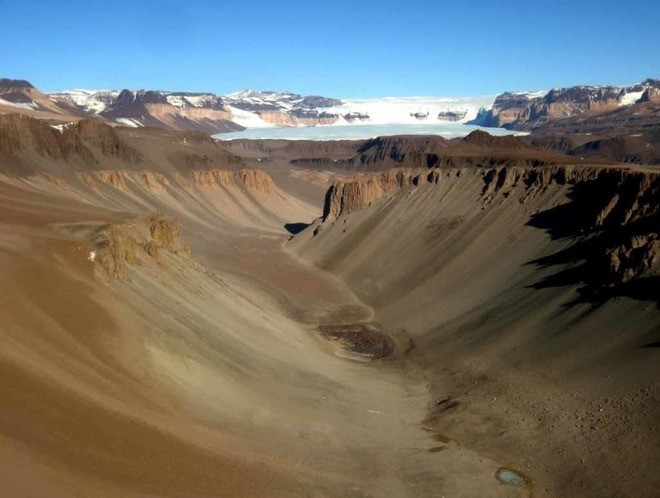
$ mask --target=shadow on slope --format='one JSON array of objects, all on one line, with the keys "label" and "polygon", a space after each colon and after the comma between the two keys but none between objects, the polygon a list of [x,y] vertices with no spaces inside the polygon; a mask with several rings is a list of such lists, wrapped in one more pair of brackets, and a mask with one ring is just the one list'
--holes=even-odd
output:
[{"label": "shadow on slope", "polygon": [[306,223],[300,222],[298,223],[285,223],[284,227],[290,234],[295,235],[301,232],[310,225],[310,223]]},{"label": "shadow on slope", "polygon": [[535,289],[565,286],[576,286],[580,298],[570,303],[587,302],[600,305],[612,297],[623,296],[660,303],[660,240],[657,233],[660,222],[660,212],[657,201],[658,181],[644,182],[643,176],[607,174],[573,185],[569,194],[569,202],[532,215],[527,225],[546,230],[553,240],[573,239],[573,243],[567,248],[550,255],[528,262],[541,267],[558,266],[562,269],[532,285]]}]

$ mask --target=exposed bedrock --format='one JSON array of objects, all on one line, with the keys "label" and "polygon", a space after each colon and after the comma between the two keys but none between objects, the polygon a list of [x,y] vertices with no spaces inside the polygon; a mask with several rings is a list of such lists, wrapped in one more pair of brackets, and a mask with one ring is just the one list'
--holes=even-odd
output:
[{"label": "exposed bedrock", "polygon": [[562,272],[536,285],[540,287],[563,283],[585,283],[585,297],[597,299],[615,293],[634,293],[640,296],[657,299],[660,274],[660,241],[658,233],[660,225],[660,173],[634,171],[618,168],[600,168],[573,166],[556,166],[540,168],[502,167],[473,171],[461,169],[437,170],[394,169],[379,173],[336,182],[327,191],[323,214],[324,222],[329,223],[364,208],[383,196],[392,196],[406,188],[414,189],[425,186],[430,188],[439,183],[460,185],[462,176],[480,175],[483,183],[479,201],[484,205],[509,196],[524,204],[537,194],[543,194],[550,186],[566,186],[568,202],[532,215],[528,224],[548,231],[551,237],[557,239],[572,237],[576,239],[575,244],[556,254],[539,259],[535,264],[554,265],[584,260],[579,269]]}]

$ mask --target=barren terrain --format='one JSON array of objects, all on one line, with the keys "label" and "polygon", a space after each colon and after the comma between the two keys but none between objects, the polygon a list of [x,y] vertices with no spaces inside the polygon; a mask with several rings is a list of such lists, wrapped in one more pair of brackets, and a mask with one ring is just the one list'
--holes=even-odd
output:
[{"label": "barren terrain", "polygon": [[658,227],[660,176],[654,167],[628,167],[600,158],[575,163],[569,155],[532,146],[522,139],[495,140],[478,134],[462,142],[403,138],[366,143],[216,142],[201,134],[147,128],[134,131],[82,120],[59,131],[43,121],[0,115],[0,248],[1,340],[0,477],[7,496],[653,496],[660,485],[658,350],[660,319]]}]

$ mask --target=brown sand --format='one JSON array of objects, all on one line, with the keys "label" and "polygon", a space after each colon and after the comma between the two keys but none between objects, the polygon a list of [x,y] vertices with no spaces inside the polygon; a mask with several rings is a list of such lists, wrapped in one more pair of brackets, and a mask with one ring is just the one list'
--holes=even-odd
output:
[{"label": "brown sand", "polygon": [[[652,342],[660,320],[655,303],[621,296],[593,309],[591,302],[565,307],[575,296],[575,285],[533,289],[528,287],[558,270],[529,263],[571,245],[527,224],[531,215],[567,201],[568,186],[549,187],[520,204],[524,183],[484,201],[481,171],[466,170],[460,179],[393,191],[339,219],[316,224],[291,239],[290,223],[310,223],[321,214],[324,191],[317,180],[293,175],[285,161],[261,165],[272,172],[275,185],[260,173],[234,172],[245,165],[231,158],[222,172],[216,172],[227,153],[206,142],[186,147],[185,157],[213,157],[205,166],[182,159],[184,145],[163,132],[147,131],[148,137],[121,135],[142,157],[141,163],[115,168],[121,162],[90,146],[99,163],[85,168],[75,159],[47,160],[27,147],[13,164],[5,161],[0,186],[1,339],[0,477],[8,496],[651,496],[658,483],[652,470],[658,464],[656,349],[638,347]],[[371,322],[397,342],[393,356],[362,363],[338,356],[319,338],[318,325]],[[182,234],[155,232],[149,217],[158,210],[178,219]],[[107,248],[125,263],[125,273],[104,274],[96,254]],[[520,472],[528,481],[523,487],[504,484],[495,477],[502,466]],[[118,229],[116,243],[109,246],[99,238],[111,221]],[[162,241],[155,253],[148,243]]]}]

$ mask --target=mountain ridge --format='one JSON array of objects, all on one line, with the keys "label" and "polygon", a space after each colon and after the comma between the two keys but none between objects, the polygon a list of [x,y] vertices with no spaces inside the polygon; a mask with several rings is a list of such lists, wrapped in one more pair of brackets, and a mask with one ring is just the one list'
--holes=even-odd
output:
[{"label": "mountain ridge", "polygon": [[[37,116],[41,113],[52,119],[75,119],[95,117],[124,126],[158,126],[176,130],[196,130],[211,134],[274,126],[287,127],[398,123],[403,124],[438,123],[442,122],[476,124],[486,127],[500,127],[518,131],[546,132],[558,127],[564,130],[578,129],[588,133],[592,127],[603,127],[597,121],[599,117],[612,112],[616,126],[634,124],[636,132],[642,127],[655,126],[660,120],[660,80],[649,78],[640,83],[627,86],[593,86],[583,85],[538,92],[505,92],[496,96],[451,98],[435,97],[421,97],[366,99],[341,99],[287,92],[244,90],[224,95],[206,92],[147,90],[94,90],[80,89],[43,94],[27,80],[0,79],[0,112],[20,112]],[[637,116],[641,113],[646,117],[641,122]],[[579,125],[570,121],[580,120]]]}]

